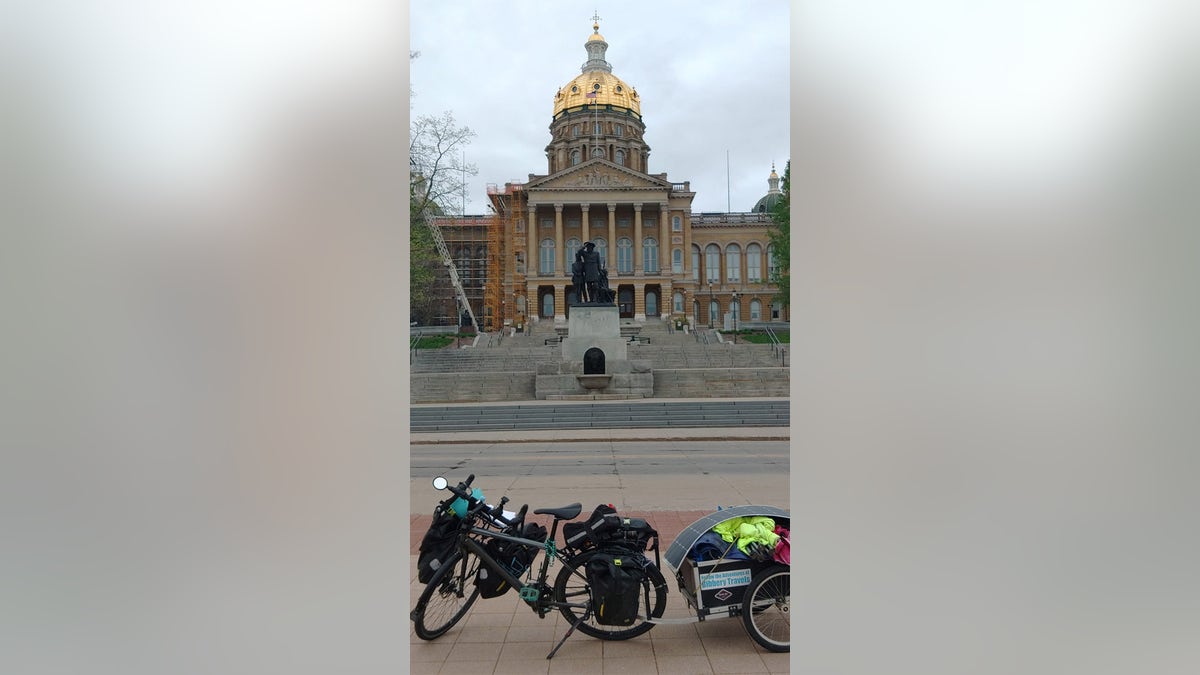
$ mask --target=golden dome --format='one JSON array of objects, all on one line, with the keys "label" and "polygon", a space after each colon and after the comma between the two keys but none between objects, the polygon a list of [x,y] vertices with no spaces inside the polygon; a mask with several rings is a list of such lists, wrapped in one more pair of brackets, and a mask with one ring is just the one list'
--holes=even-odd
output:
[{"label": "golden dome", "polygon": [[[640,97],[634,89],[614,75],[600,71],[582,73],[562,87],[555,96],[553,116],[557,117],[563,111],[593,104],[606,105],[630,110],[640,118]],[[590,92],[595,92],[596,96],[592,98],[585,96]]]},{"label": "golden dome", "polygon": [[597,32],[595,32],[588,38],[587,42],[600,41],[605,41],[602,35]]}]

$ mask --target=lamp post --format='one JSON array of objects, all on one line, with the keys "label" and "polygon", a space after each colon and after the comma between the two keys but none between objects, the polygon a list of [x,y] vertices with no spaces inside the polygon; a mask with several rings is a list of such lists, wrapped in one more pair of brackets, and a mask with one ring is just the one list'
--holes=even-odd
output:
[{"label": "lamp post", "polygon": [[709,328],[712,329],[713,327],[713,311],[712,311],[714,300],[713,289],[713,285],[711,280],[709,280],[710,304],[708,309],[709,321]]},{"label": "lamp post", "polygon": [[737,341],[738,318],[740,313],[740,307],[738,303],[738,294],[737,290],[733,290],[731,296],[732,297],[731,304],[731,313],[733,320],[733,339],[735,345]]}]

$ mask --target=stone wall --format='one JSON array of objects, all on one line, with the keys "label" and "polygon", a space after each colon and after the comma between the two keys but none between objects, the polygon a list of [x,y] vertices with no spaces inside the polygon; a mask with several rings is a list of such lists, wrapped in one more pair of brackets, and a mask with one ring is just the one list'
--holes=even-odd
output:
[{"label": "stone wall", "polygon": [[[645,397],[670,398],[695,398],[786,397],[790,395],[790,372],[788,368],[702,368],[656,369],[641,375],[652,379],[652,383],[626,381],[618,376],[633,376],[631,365],[629,373],[613,373],[615,386],[627,388],[629,392],[651,390]],[[526,401],[537,399],[536,382],[537,377],[569,377],[571,388],[579,385],[574,373],[545,372],[539,375],[532,371],[512,372],[440,373],[414,373],[410,375],[411,403]],[[557,368],[557,364],[549,364],[546,369]],[[581,387],[578,395],[585,395]]]}]

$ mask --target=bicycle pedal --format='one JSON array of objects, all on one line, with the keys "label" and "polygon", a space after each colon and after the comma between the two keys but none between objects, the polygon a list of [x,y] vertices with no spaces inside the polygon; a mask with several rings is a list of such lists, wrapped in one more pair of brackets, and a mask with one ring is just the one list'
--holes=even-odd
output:
[{"label": "bicycle pedal", "polygon": [[537,601],[540,597],[540,591],[537,587],[530,586],[521,588],[519,594],[522,601],[531,602]]}]

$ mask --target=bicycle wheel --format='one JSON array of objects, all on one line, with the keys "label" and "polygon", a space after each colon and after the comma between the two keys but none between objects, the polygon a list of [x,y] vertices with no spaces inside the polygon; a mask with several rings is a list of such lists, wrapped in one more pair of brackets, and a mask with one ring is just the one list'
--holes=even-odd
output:
[{"label": "bicycle wheel", "polygon": [[790,567],[782,565],[773,565],[755,576],[747,588],[742,605],[742,619],[747,631],[756,642],[768,650],[775,652],[786,652],[790,650]]},{"label": "bicycle wheel", "polygon": [[456,554],[436,571],[419,597],[415,608],[410,615],[415,624],[416,635],[423,640],[432,640],[440,636],[461,620],[479,595],[479,591],[473,582],[480,563],[475,555],[467,553],[464,561],[461,552]]},{"label": "bicycle wheel", "polygon": [[[608,552],[601,550],[590,550],[565,561],[557,577],[554,587],[554,597],[556,601],[590,605],[591,600],[590,591],[585,572],[587,563],[593,556]],[[593,612],[587,620],[579,625],[579,630],[587,635],[606,640],[625,640],[642,634],[650,630],[655,624],[645,621],[645,607],[639,607],[639,621],[630,627],[609,626],[598,623]],[[651,617],[661,617],[665,609],[667,585],[660,571],[651,563],[645,571],[651,587],[650,594],[652,606]],[[560,607],[560,612],[573,625],[585,611],[581,608]],[[643,592],[642,601],[646,598]]]}]

